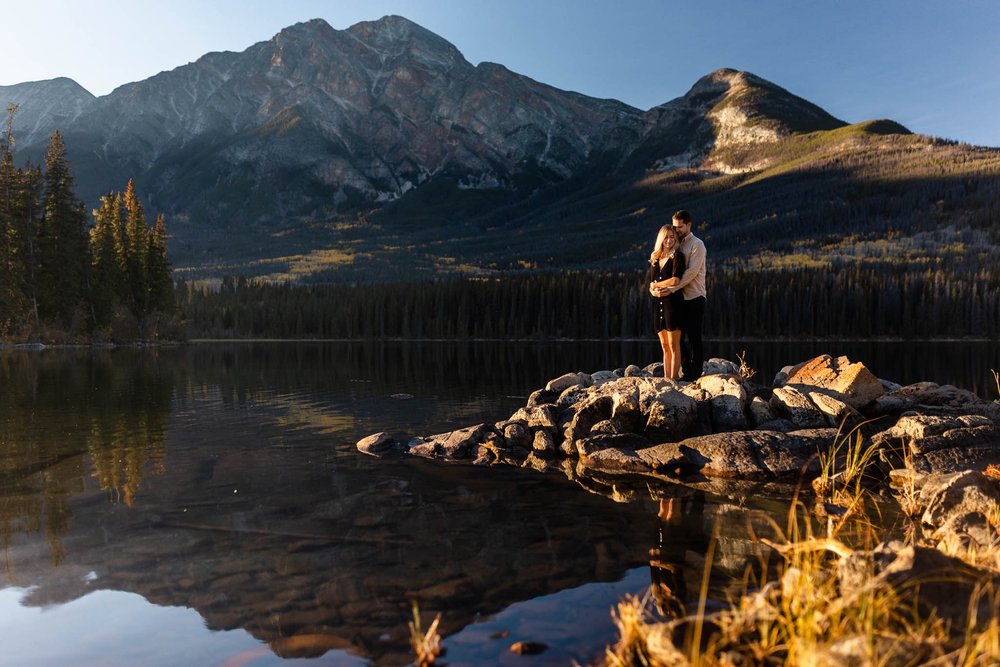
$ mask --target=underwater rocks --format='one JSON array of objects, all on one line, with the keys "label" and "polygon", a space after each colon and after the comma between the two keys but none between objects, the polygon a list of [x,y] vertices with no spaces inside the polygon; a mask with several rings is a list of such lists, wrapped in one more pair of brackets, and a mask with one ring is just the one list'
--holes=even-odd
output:
[{"label": "underwater rocks", "polygon": [[524,407],[495,425],[481,424],[414,440],[402,447],[386,434],[376,434],[358,442],[359,451],[379,456],[400,452],[428,458],[473,462],[480,465],[510,464],[544,467],[544,460],[577,459],[584,468],[619,473],[647,473],[681,480],[706,479],[762,481],[812,477],[819,473],[820,458],[841,447],[851,433],[859,434],[878,448],[882,471],[904,467],[922,474],[984,468],[1000,458],[1000,408],[1000,402],[985,401],[969,391],[927,382],[903,386],[878,378],[862,364],[843,357],[822,355],[779,371],[771,387],[756,384],[739,374],[736,363],[714,358],[705,364],[706,374],[694,382],[672,381],[656,375],[663,372],[661,363],[588,373],[571,372],[554,379],[532,394]]}]

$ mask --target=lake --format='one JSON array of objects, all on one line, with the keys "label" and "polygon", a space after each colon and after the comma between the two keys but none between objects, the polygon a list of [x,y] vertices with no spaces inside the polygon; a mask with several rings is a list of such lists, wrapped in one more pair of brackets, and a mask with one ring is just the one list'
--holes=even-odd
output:
[{"label": "lake", "polygon": [[[658,360],[656,341],[616,343],[231,343],[153,349],[0,351],[0,565],[0,630],[6,663],[21,665],[397,665],[410,663],[407,624],[417,601],[426,626],[439,611],[448,665],[588,663],[616,638],[609,610],[624,594],[645,592],[654,579],[690,603],[709,570],[709,598],[721,599],[764,554],[750,535],[786,518],[787,500],[718,498],[679,487],[580,484],[559,470],[481,468],[411,459],[377,460],[356,453],[354,442],[380,429],[404,436],[425,435],[506,417],[546,380],[571,370],[595,371]],[[715,343],[707,351],[733,360],[740,351],[765,383],[783,366],[826,352],[864,361],[878,376],[905,384],[921,380],[953,384],[995,399],[991,368],[1000,368],[1000,347],[993,343]],[[507,651],[513,641],[542,641],[548,650],[528,660]],[[705,554],[711,542],[715,555],[706,566]]]}]

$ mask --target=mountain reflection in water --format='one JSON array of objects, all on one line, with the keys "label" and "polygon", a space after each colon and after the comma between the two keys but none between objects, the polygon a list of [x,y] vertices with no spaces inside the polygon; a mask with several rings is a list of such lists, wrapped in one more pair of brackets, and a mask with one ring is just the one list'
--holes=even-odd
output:
[{"label": "mountain reflection in water", "polygon": [[[595,371],[656,357],[655,344],[332,344],[210,345],[145,350],[0,352],[0,559],[7,588],[0,590],[0,633],[19,665],[64,662],[171,664],[195,646],[206,664],[252,664],[301,658],[391,665],[409,663],[406,626],[415,600],[427,620],[440,611],[449,665],[496,662],[512,641],[541,641],[550,647],[532,664],[587,662],[614,638],[608,608],[625,592],[640,592],[664,575],[683,579],[671,592],[696,597],[705,565],[703,547],[714,533],[718,538],[711,591],[719,598],[762,553],[747,531],[767,529],[768,517],[784,515],[784,503],[730,502],[711,496],[676,502],[683,519],[664,520],[664,503],[689,491],[611,483],[585,491],[561,472],[446,465],[419,460],[376,461],[357,454],[353,442],[373,431],[390,430],[402,435],[433,433],[508,416],[530,391],[567,369]],[[799,357],[773,360],[762,355],[747,357],[766,374]],[[104,619],[100,642],[80,642],[97,615]],[[138,634],[128,621],[147,616],[159,630]],[[129,593],[172,612],[142,611]],[[47,615],[24,615],[33,608],[49,609]],[[664,540],[665,525],[677,538]],[[487,638],[506,629],[502,641]]]}]

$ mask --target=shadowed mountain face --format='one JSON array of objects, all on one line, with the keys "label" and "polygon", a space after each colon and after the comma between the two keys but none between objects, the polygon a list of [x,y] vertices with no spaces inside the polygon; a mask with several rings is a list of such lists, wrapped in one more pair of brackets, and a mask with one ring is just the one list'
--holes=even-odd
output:
[{"label": "shadowed mountain face", "polygon": [[[134,177],[151,210],[167,213],[173,263],[190,277],[244,274],[296,280],[388,280],[451,271],[486,274],[507,268],[557,266],[620,268],[640,262],[652,232],[673,209],[690,208],[698,221],[711,221],[714,258],[738,257],[773,245],[760,232],[758,220],[779,226],[783,243],[796,244],[832,234],[825,246],[852,235],[863,240],[891,228],[909,237],[945,224],[982,227],[976,213],[1000,191],[998,151],[953,145],[912,134],[891,120],[848,126],[812,103],[752,74],[722,68],[702,78],[684,95],[648,111],[553,88],[488,62],[473,67],[452,44],[402,17],[390,16],[337,31],[320,19],[294,25],[240,53],[218,53],[95,98],[67,78],[0,88],[0,102],[20,104],[14,125],[19,158],[40,162],[49,133],[60,128],[68,147],[79,194],[88,204]],[[920,202],[955,213],[946,221]]]},{"label": "shadowed mountain face", "polygon": [[[592,156],[612,154],[622,160],[638,149],[654,160],[699,155],[716,140],[715,123],[724,129],[722,139],[756,140],[799,131],[825,129],[839,123],[821,110],[754,76],[721,69],[702,80],[685,96],[646,113],[616,101],[596,99],[546,86],[491,62],[472,66],[452,44],[402,17],[391,16],[338,31],[319,19],[295,25],[241,53],[210,53],[195,62],[119,88],[99,99],[65,79],[0,88],[0,101],[21,104],[15,127],[24,154],[38,156],[50,131],[61,128],[71,152],[83,198],[90,201],[128,176],[135,176],[158,208],[215,223],[259,222],[295,215],[317,216],[394,199],[432,178],[445,177],[472,188],[530,189],[565,179],[583,170]],[[740,133],[738,126],[754,121],[758,134]]]}]

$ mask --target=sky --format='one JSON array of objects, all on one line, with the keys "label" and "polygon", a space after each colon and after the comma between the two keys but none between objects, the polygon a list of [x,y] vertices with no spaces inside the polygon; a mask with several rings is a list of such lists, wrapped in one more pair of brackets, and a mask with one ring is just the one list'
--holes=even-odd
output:
[{"label": "sky", "polygon": [[818,105],[847,123],[890,117],[916,132],[983,145],[1000,146],[1000,0],[269,0],[89,0],[7,0],[0,29],[4,53],[0,63],[0,85],[68,76],[98,96],[118,87],[191,62],[210,51],[241,51],[297,22],[321,17],[337,29],[390,14],[402,15],[452,42],[473,65],[488,60],[553,86],[603,98],[614,98],[644,110],[684,94],[700,77],[722,66],[752,72]]}]

